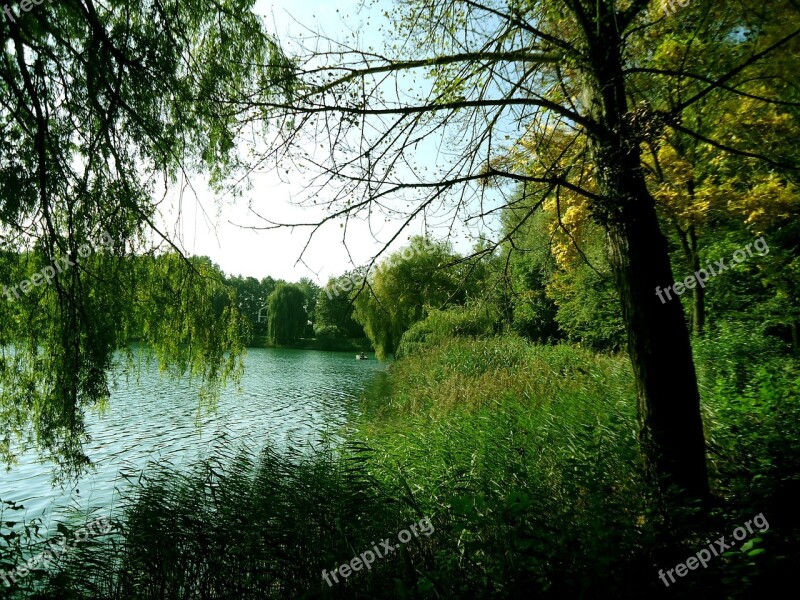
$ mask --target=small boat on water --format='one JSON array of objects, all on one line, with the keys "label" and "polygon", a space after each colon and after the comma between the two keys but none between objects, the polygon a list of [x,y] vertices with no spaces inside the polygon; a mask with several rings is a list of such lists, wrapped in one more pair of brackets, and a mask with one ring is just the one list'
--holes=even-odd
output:
[{"label": "small boat on water", "polygon": [[356,359],[359,360],[367,360],[369,357],[362,352],[362,353],[356,355]]}]

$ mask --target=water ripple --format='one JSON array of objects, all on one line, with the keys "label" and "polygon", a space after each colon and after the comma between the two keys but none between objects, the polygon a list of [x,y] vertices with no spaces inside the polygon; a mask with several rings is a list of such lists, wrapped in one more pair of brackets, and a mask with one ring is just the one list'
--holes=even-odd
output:
[{"label": "water ripple", "polygon": [[85,450],[95,466],[93,471],[64,489],[51,487],[52,464],[39,462],[35,453],[25,451],[10,472],[0,472],[0,499],[17,501],[26,507],[26,520],[40,516],[48,528],[60,520],[69,507],[84,509],[100,509],[100,514],[110,514],[119,490],[127,484],[119,474],[121,469],[131,472],[143,469],[150,462],[166,462],[180,468],[207,452],[211,441],[223,433],[235,444],[255,440],[271,443],[279,449],[289,444],[315,441],[323,430],[334,430],[344,422],[358,395],[372,375],[383,368],[376,360],[356,361],[351,353],[251,349],[245,359],[245,373],[238,393],[232,386],[223,391],[213,411],[200,407],[195,385],[163,376],[153,367],[143,367],[138,381],[119,370],[106,412],[92,411],[86,415],[87,429],[91,439]]}]

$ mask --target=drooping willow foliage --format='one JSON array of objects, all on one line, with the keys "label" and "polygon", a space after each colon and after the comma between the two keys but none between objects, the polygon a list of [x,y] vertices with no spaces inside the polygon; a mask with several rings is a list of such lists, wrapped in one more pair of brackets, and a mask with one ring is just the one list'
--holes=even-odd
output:
[{"label": "drooping willow foliage", "polygon": [[[0,268],[0,285],[16,290],[3,298],[0,316],[0,457],[11,462],[18,444],[32,443],[61,465],[60,474],[73,474],[85,467],[83,410],[108,396],[107,375],[116,350],[125,349],[132,337],[145,341],[164,366],[201,377],[210,391],[238,369],[240,319],[214,265],[187,260],[159,226],[158,202],[153,199],[185,174],[205,166],[214,185],[240,164],[233,139],[246,116],[233,107],[238,97],[261,98],[291,95],[288,64],[252,9],[252,0],[175,0],[95,3],[91,0],[72,0],[45,5],[0,22]],[[48,283],[35,276],[52,272]]]}]

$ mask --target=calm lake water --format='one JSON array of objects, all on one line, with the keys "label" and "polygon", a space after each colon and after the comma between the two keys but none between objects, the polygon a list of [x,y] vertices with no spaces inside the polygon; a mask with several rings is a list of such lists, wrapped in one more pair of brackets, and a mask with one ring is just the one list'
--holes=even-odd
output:
[{"label": "calm lake water", "polygon": [[[110,516],[126,482],[119,474],[121,469],[138,472],[152,462],[166,462],[180,469],[207,454],[212,440],[224,434],[235,444],[246,444],[256,452],[268,442],[281,449],[288,443],[305,445],[318,439],[322,430],[337,430],[356,406],[356,399],[373,377],[386,367],[371,356],[369,361],[357,361],[353,353],[262,349],[250,349],[245,359],[245,372],[238,390],[233,386],[224,390],[214,410],[201,410],[195,386],[160,374],[155,366],[142,369],[139,379],[118,377],[108,408],[104,413],[90,412],[87,416],[87,428],[92,438],[85,450],[96,468],[78,481],[66,487],[52,487],[52,464],[39,462],[35,453],[25,453],[11,471],[0,471],[0,499],[18,502],[26,506],[25,520],[40,517],[47,529],[54,527],[70,508],[82,510],[95,509],[94,516]],[[13,513],[14,520],[18,520],[22,513]]]}]

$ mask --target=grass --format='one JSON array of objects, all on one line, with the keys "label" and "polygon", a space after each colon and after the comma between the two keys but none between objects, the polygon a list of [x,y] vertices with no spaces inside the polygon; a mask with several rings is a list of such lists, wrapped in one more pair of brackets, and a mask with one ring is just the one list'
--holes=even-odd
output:
[{"label": "grass", "polygon": [[[71,551],[38,598],[385,598],[508,599],[533,596],[552,598],[744,598],[780,587],[798,564],[795,540],[800,528],[794,507],[798,499],[798,441],[796,392],[800,390],[796,360],[776,350],[732,379],[726,369],[741,369],[740,348],[754,346],[739,334],[725,334],[697,345],[714,487],[720,506],[690,529],[676,530],[663,519],[655,492],[643,477],[636,439],[635,392],[627,359],[566,346],[536,346],[511,336],[472,340],[448,340],[434,348],[417,349],[393,365],[388,376],[376,380],[342,446],[326,442],[311,452],[296,450],[281,455],[266,447],[259,455],[236,449],[222,439],[206,459],[186,473],[157,467],[132,489],[116,533]],[[733,551],[665,589],[657,574],[694,554],[706,543],[763,511],[771,526],[747,552]],[[414,538],[398,552],[330,587],[320,576],[424,517],[430,517],[436,531],[429,537]]]}]

